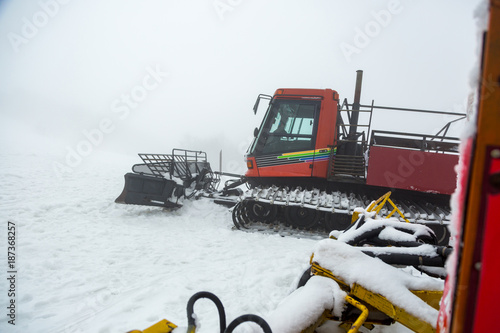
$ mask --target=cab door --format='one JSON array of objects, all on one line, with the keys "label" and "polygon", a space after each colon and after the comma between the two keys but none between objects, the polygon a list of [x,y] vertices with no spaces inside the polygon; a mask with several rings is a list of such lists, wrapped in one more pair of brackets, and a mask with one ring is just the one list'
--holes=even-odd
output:
[{"label": "cab door", "polygon": [[302,99],[275,99],[258,134],[253,150],[260,177],[308,177],[312,176],[316,137],[321,101]]}]

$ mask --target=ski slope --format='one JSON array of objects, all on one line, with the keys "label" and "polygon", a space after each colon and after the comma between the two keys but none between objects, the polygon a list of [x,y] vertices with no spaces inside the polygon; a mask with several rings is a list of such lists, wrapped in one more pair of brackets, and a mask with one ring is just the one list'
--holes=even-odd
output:
[{"label": "ski slope", "polygon": [[[187,326],[186,304],[190,296],[199,291],[210,291],[219,296],[225,307],[228,322],[242,314],[253,313],[268,319],[280,302],[293,291],[302,273],[308,266],[309,258],[318,240],[242,232],[233,229],[230,213],[226,208],[204,200],[186,203],[182,209],[170,212],[155,208],[114,204],[114,200],[123,189],[123,176],[138,157],[107,154],[95,151],[70,173],[58,178],[53,168],[58,159],[47,155],[2,153],[0,157],[0,209],[3,236],[0,245],[3,267],[7,266],[6,249],[7,220],[16,224],[16,326],[9,325],[7,315],[0,316],[0,332],[96,332],[100,333],[123,332],[134,329],[144,329],[165,318],[181,326]],[[218,332],[218,321],[215,307],[208,300],[201,300],[194,306],[200,325],[198,332]],[[7,283],[1,283],[0,299],[1,307],[6,310],[7,298]],[[403,326],[396,325],[391,327],[377,328],[376,332],[408,332]],[[247,331],[243,324],[236,331]]]}]

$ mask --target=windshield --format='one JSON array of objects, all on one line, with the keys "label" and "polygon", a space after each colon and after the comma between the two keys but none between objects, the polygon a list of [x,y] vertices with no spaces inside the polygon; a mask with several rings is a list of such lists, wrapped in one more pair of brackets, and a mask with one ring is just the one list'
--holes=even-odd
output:
[{"label": "windshield", "polygon": [[314,134],[317,123],[317,116],[320,104],[320,101],[288,100],[274,100],[271,106],[255,141],[252,151],[258,155],[267,154],[273,154],[314,149],[315,139]]}]

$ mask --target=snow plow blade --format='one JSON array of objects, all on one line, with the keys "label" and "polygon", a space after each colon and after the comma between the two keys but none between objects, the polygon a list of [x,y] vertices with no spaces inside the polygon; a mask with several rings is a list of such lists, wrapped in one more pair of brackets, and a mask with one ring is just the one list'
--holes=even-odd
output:
[{"label": "snow plow blade", "polygon": [[123,190],[119,197],[115,201],[116,203],[129,204],[152,206],[157,206],[169,208],[179,207],[180,205],[176,202],[171,201],[172,197],[179,197],[183,192],[183,186],[177,184],[175,181],[157,177],[131,173],[128,173],[124,175],[125,181],[125,185]]},{"label": "snow plow blade", "polygon": [[[205,152],[180,149],[173,149],[171,154],[138,154],[144,163],[132,165],[132,173],[125,174],[125,185],[123,191],[115,201],[117,203],[150,206],[157,206],[167,208],[180,208],[184,198],[189,199],[203,197],[208,198],[216,203],[231,207],[235,205],[238,198],[243,192],[237,187],[245,183],[245,178],[240,175],[229,173],[212,171]],[[217,189],[222,175],[234,178],[226,181],[222,190]]]},{"label": "snow plow blade", "polygon": [[168,208],[176,208],[182,206],[178,200],[183,197],[189,197],[196,190],[202,189],[211,191],[219,179],[212,172],[205,152],[179,149],[173,149],[171,154],[138,154],[144,163],[133,165],[132,169],[133,173],[129,173],[125,174],[125,185],[123,191],[115,201],[117,203],[131,204],[151,206],[158,206]]}]

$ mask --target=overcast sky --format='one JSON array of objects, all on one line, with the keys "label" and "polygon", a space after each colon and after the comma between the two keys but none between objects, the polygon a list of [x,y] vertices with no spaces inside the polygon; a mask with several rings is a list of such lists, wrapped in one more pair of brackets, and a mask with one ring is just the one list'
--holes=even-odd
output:
[{"label": "overcast sky", "polygon": [[[253,128],[259,125],[263,114],[252,115],[252,106],[259,93],[273,94],[277,88],[332,88],[352,101],[356,69],[364,70],[362,102],[381,105],[463,112],[470,89],[471,74],[477,66],[478,38],[474,13],[480,1],[466,0],[373,1],[333,0],[250,0],[109,0],[105,1],[83,0],[0,1],[0,151],[18,151],[35,150],[63,161],[69,151],[109,151],[133,155],[139,152],[168,152],[175,147],[208,151],[214,161],[219,150],[223,148],[227,169],[235,170],[240,163],[244,168],[243,155],[252,137]],[[442,117],[430,120],[405,118],[407,129],[398,125],[393,130],[436,132],[447,121]],[[389,128],[394,118],[385,114],[377,114],[373,116]]]}]

